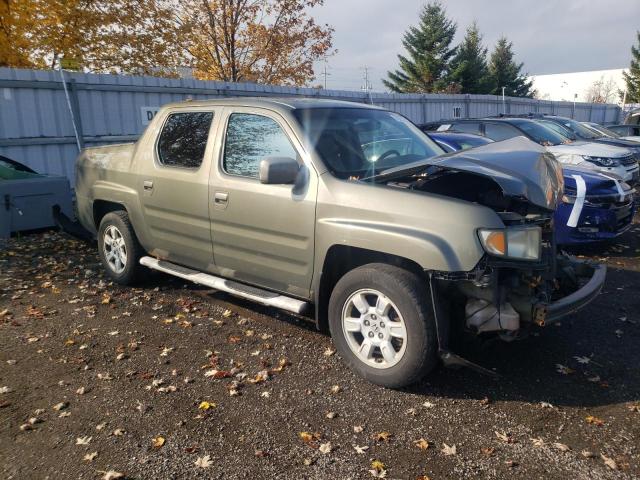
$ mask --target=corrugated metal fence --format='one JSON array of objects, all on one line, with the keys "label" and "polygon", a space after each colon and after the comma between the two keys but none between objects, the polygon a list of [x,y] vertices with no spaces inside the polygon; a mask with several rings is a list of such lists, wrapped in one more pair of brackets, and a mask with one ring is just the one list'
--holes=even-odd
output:
[{"label": "corrugated metal fence", "polygon": [[169,102],[190,98],[199,99],[249,95],[288,96],[296,95],[320,98],[329,98],[376,104],[400,113],[417,123],[460,117],[465,118],[480,117],[502,113],[550,113],[603,123],[617,123],[620,113],[619,107],[611,105],[547,101],[507,97],[504,106],[501,97],[486,95],[392,94],[356,92],[207,81],[114,75],[99,75],[64,72],[69,98],[68,102],[59,71],[44,71],[0,68],[0,153],[26,164],[40,172],[66,175],[73,183],[74,177],[74,160],[78,152],[68,103],[73,111],[82,145],[86,146],[133,141],[140,135],[158,107]]}]

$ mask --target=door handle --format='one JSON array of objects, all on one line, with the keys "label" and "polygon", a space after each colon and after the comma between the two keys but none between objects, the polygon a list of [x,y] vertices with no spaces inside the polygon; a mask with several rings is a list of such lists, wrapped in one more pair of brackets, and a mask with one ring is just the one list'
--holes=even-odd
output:
[{"label": "door handle", "polygon": [[226,192],[216,192],[214,195],[214,203],[218,204],[222,204],[227,202],[228,200],[228,193]]},{"label": "door handle", "polygon": [[143,189],[149,191],[153,189],[153,182],[149,180],[145,180],[144,182],[143,180]]}]

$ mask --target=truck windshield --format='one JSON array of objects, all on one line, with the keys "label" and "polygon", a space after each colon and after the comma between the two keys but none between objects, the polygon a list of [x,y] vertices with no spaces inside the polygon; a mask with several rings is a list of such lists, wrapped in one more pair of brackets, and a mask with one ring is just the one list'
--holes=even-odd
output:
[{"label": "truck windshield", "polygon": [[388,111],[362,108],[311,108],[294,110],[294,115],[304,131],[307,140],[330,171],[336,176],[343,179],[371,177],[386,169],[400,166],[442,154],[445,151],[429,138],[409,121],[397,114]]}]

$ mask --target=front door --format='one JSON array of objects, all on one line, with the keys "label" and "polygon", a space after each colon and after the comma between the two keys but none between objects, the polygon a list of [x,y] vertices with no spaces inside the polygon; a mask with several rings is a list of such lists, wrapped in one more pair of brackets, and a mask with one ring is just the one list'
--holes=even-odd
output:
[{"label": "front door", "polygon": [[138,158],[138,185],[145,223],[154,248],[150,253],[155,256],[202,270],[212,269],[213,257],[209,219],[209,173],[211,165],[212,149],[208,141],[214,120],[213,109],[195,110],[174,109],[169,111],[163,120],[154,146],[146,146],[146,157]]},{"label": "front door", "polygon": [[[221,138],[217,165],[211,169],[211,225],[215,265],[222,276],[233,278],[252,284],[306,298],[309,293],[313,269],[315,214],[317,187],[317,175],[290,127],[282,117],[268,110],[238,107],[225,109],[224,114],[225,129]],[[298,160],[301,167],[300,181],[293,185],[262,184],[258,178],[259,163],[264,157],[290,157]]]}]

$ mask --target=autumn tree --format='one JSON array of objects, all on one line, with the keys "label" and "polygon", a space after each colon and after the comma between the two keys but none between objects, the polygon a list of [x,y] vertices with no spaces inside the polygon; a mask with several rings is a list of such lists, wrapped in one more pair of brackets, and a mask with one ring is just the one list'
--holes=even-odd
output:
[{"label": "autumn tree", "polygon": [[326,25],[318,25],[305,10],[322,4],[324,0],[188,0],[182,7],[179,14],[180,23],[186,32],[186,46],[196,78],[240,82],[253,82],[271,84],[303,85],[314,79],[313,62],[331,53],[333,29]]},{"label": "autumn tree", "polygon": [[456,24],[447,18],[445,8],[436,0],[424,6],[419,18],[418,26],[410,28],[405,32],[402,43],[408,55],[398,55],[399,69],[388,73],[388,79],[382,81],[392,92],[408,93],[431,93],[447,91],[449,87],[449,64],[456,51],[455,47],[451,46],[456,30]]},{"label": "autumn tree", "polygon": [[0,0],[0,67],[12,66],[13,67],[31,67],[35,65],[30,58],[29,54],[30,50],[30,43],[22,21],[28,17],[27,5],[25,1],[5,0]]},{"label": "autumn tree", "polygon": [[517,63],[515,60],[515,55],[513,51],[513,44],[505,37],[501,37],[498,41],[490,57],[488,68],[489,72],[490,89],[488,93],[496,95],[501,95],[503,86],[505,89],[505,94],[509,96],[526,97],[532,97],[535,93],[532,86],[532,82],[528,80],[526,75],[522,73],[523,63]]},{"label": "autumn tree", "polygon": [[[632,56],[628,72],[622,72],[626,87],[626,103],[640,103],[640,31],[637,31],[637,45],[633,45],[631,48]],[[621,99],[625,97],[624,92],[620,92]]]},{"label": "autumn tree", "polygon": [[184,61],[185,55],[179,40],[179,27],[175,20],[175,4],[167,0],[0,0],[2,11],[0,42],[7,42],[11,48],[2,48],[2,64],[9,66],[29,66],[39,68],[54,68],[60,64],[60,59],[65,58],[67,66],[92,72],[105,73],[113,72],[155,74],[169,74]]}]

